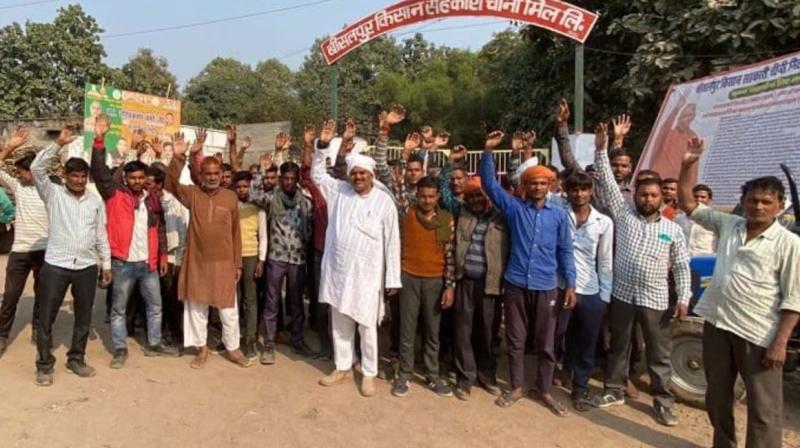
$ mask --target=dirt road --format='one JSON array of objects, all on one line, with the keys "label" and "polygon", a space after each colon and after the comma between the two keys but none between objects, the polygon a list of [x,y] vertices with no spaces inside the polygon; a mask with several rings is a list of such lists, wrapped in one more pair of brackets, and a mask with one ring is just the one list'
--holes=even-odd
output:
[{"label": "dirt road", "polygon": [[[595,447],[650,446],[666,448],[711,446],[711,432],[704,412],[678,405],[679,427],[670,430],[657,424],[651,416],[648,395],[621,407],[558,418],[533,401],[523,400],[511,409],[498,409],[484,391],[475,389],[469,402],[440,398],[416,383],[406,399],[391,397],[387,382],[380,381],[378,395],[369,399],[359,397],[355,383],[328,389],[318,386],[317,380],[332,368],[332,364],[295,359],[285,346],[279,348],[276,366],[241,369],[213,355],[202,372],[189,369],[190,356],[174,359],[144,358],[137,342],[130,340],[131,357],[123,370],[112,370],[108,367],[110,338],[104,319],[104,294],[98,294],[87,361],[97,369],[97,376],[84,380],[66,372],[64,361],[71,334],[72,316],[68,302],[63,306],[55,327],[56,367],[54,386],[41,389],[34,384],[35,349],[30,343],[31,292],[24,298],[12,333],[14,340],[0,364],[0,447],[260,447],[269,446],[372,447],[376,446],[509,447]],[[787,378],[784,446],[800,447],[800,380],[797,375]],[[737,417],[743,441],[746,407],[738,406]],[[504,361],[499,368],[504,385],[508,371]],[[556,394],[567,403],[569,397],[560,389]]]}]

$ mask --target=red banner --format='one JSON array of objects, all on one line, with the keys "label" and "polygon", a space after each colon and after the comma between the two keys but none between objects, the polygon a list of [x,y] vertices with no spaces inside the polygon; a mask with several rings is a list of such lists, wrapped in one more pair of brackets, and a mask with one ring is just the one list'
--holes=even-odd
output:
[{"label": "red banner", "polygon": [[322,43],[322,52],[328,64],[332,64],[356,48],[374,38],[408,25],[435,19],[451,17],[498,17],[534,25],[555,32],[582,43],[586,40],[598,18],[596,14],[559,0],[405,0],[390,6],[349,26]]}]

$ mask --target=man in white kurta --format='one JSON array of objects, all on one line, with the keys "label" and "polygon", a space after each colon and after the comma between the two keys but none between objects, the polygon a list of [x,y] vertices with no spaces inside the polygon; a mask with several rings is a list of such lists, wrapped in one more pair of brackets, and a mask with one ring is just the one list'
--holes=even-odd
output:
[{"label": "man in white kurta", "polygon": [[374,180],[374,161],[367,156],[355,155],[348,157],[347,172],[349,181],[336,180],[327,174],[325,160],[327,143],[322,134],[317,144],[311,171],[312,179],[325,197],[329,215],[324,254],[322,261],[319,301],[330,304],[336,370],[319,382],[326,387],[340,384],[348,378],[353,364],[355,332],[357,327],[361,336],[362,370],[364,377],[361,387],[362,395],[369,396],[375,393],[374,379],[378,369],[377,327],[384,313],[382,295],[385,288],[393,293],[400,287],[400,243],[397,211],[391,196],[385,186]]}]

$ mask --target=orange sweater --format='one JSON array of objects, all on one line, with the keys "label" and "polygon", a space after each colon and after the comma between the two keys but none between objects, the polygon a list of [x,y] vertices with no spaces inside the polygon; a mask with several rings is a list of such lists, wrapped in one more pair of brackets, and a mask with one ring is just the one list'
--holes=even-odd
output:
[{"label": "orange sweater", "polygon": [[436,230],[427,230],[419,221],[413,206],[407,214],[403,223],[404,241],[402,252],[402,270],[414,276],[426,278],[439,278],[445,275],[445,257],[443,249],[436,239]]}]

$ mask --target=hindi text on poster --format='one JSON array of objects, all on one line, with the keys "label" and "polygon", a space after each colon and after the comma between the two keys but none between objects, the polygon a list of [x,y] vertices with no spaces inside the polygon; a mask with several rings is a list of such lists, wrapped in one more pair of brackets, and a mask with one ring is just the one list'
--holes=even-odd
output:
[{"label": "hindi text on poster", "polygon": [[597,20],[597,15],[568,3],[557,0],[405,0],[390,6],[347,27],[321,44],[322,52],[328,64],[332,64],[365,42],[401,27],[429,20],[451,17],[499,17],[534,25],[558,33],[582,43],[586,40]]}]

